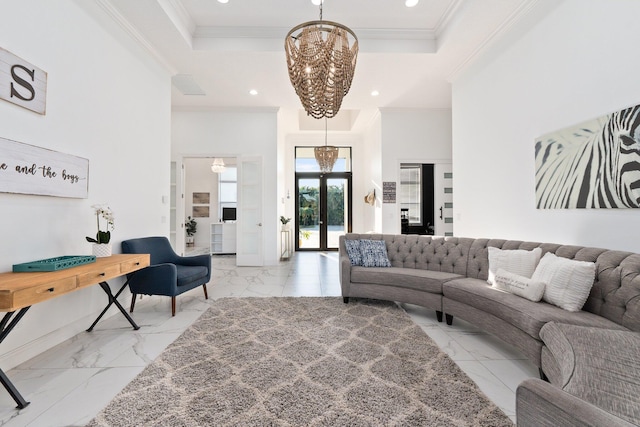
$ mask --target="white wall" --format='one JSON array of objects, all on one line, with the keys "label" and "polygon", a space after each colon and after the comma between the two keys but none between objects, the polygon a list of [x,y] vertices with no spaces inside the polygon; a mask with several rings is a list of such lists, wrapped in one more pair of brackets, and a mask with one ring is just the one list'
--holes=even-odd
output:
[{"label": "white wall", "polygon": [[263,227],[263,251],[265,265],[272,265],[278,262],[279,221],[277,181],[277,111],[273,109],[188,110],[178,109],[172,112],[172,158],[209,156],[222,157],[261,157],[263,166]]},{"label": "white wall", "polygon": [[[168,196],[170,151],[170,76],[161,69],[92,2],[33,0],[5,2],[2,7],[3,23],[0,27],[1,47],[48,72],[47,114],[43,116],[0,100],[0,137],[90,159],[88,200],[0,193],[0,271],[9,271],[13,264],[64,255],[91,254],[91,247],[84,237],[96,235],[95,217],[90,205],[97,203],[108,203],[115,213],[115,230],[111,233],[114,252],[120,252],[120,241],[129,238],[148,235],[169,235],[169,205],[162,202],[162,196]],[[7,369],[86,329],[108,301],[98,285],[34,305],[2,345],[1,367]]]},{"label": "white wall", "polygon": [[593,210],[539,210],[535,209],[534,176],[534,141],[537,136],[640,103],[640,81],[638,75],[640,56],[633,53],[633,41],[640,40],[640,26],[636,25],[640,12],[640,2],[621,0],[566,0],[558,4],[542,19],[535,22],[524,22],[511,35],[508,43],[502,42],[453,84],[453,145],[455,234],[460,236],[491,237],[585,245],[640,252],[640,245],[635,232],[640,226],[640,212],[631,209]]},{"label": "white wall", "polygon": [[[430,163],[451,162],[451,134],[452,130],[451,117],[451,110],[447,109],[381,109],[381,148],[382,181],[389,181],[396,182],[396,191],[399,192],[399,174],[400,164],[409,162]],[[400,233],[400,209],[398,203],[383,203],[381,211],[382,221],[382,233]],[[376,184],[382,189],[382,182]]]},{"label": "white wall", "polygon": [[[379,111],[373,118],[369,126],[365,131],[363,141],[363,145],[366,149],[361,150],[362,159],[358,164],[355,177],[358,182],[362,182],[363,193],[357,202],[363,206],[362,222],[359,228],[354,227],[352,231],[357,233],[376,232],[381,232],[382,228],[382,160],[381,121]],[[364,203],[364,196],[371,190],[375,190],[375,204],[372,206]]]}]

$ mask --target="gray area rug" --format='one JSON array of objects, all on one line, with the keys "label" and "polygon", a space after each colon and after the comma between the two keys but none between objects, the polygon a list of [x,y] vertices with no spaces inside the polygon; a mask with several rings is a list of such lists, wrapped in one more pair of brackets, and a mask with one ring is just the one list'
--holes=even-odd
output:
[{"label": "gray area rug", "polygon": [[437,345],[395,303],[353,299],[346,306],[340,298],[227,298],[215,301],[207,311],[99,413],[89,426],[442,426],[512,426],[510,419],[496,407]]}]

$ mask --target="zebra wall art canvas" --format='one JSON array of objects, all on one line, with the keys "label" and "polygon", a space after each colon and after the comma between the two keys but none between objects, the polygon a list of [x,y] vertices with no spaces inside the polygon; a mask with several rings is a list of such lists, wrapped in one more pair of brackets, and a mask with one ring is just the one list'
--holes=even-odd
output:
[{"label": "zebra wall art canvas", "polygon": [[601,208],[640,208],[640,104],[568,128],[539,137],[535,144],[536,204],[538,209]]}]

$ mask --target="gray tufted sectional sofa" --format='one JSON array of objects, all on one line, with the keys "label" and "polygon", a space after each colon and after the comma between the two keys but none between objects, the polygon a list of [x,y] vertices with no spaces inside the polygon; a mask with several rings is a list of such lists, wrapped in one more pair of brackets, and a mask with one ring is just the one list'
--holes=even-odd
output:
[{"label": "gray tufted sectional sofa", "polygon": [[[640,424],[640,285],[640,254],[587,247],[496,239],[350,233],[340,237],[339,269],[342,293],[345,303],[352,297],[372,298],[415,304],[435,310],[440,322],[445,314],[448,325],[457,316],[494,335],[523,352],[540,370],[543,380],[531,379],[524,381],[517,390],[517,418],[519,426],[627,426]],[[505,250],[542,248],[543,253],[552,252],[557,256],[596,263],[596,278],[588,299],[581,311],[571,312],[544,302],[535,302],[495,289],[488,284],[488,246]],[[391,267],[372,267],[352,266],[344,242],[359,239],[384,240]]]}]

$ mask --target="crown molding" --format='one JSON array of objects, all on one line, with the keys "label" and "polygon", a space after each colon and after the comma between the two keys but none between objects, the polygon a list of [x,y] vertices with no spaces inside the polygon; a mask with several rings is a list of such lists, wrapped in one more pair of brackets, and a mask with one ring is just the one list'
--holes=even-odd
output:
[{"label": "crown molding", "polygon": [[439,38],[446,29],[456,15],[462,3],[462,0],[456,0],[451,3],[447,9],[441,17],[439,21],[436,25],[434,29],[435,38]]},{"label": "crown molding", "polygon": [[512,12],[507,19],[502,22],[496,29],[477,45],[477,47],[468,55],[447,75],[446,80],[450,83],[454,81],[484,53],[488,50],[491,45],[511,30],[513,26],[534,10],[535,7],[541,0],[525,0],[519,4],[517,9]]},{"label": "crown molding", "polygon": [[[284,27],[234,27],[212,26],[198,26],[193,33],[194,38],[271,38],[284,39],[290,30],[290,28]],[[359,38],[385,40],[435,40],[436,36],[436,31],[423,29],[386,29],[358,28],[353,30]]]},{"label": "crown molding", "polygon": [[196,25],[192,18],[180,0],[156,0],[165,13],[187,44],[189,48],[193,48],[193,35],[196,29]]},{"label": "crown molding", "polygon": [[164,56],[160,54],[146,38],[132,25],[128,22],[109,0],[94,0],[98,6],[100,6],[111,19],[123,29],[125,33],[129,36],[136,42],[146,51],[164,68],[172,75],[177,74],[177,70]]},{"label": "crown molding", "polygon": [[212,106],[194,106],[172,105],[171,110],[172,112],[193,113],[228,113],[232,114],[243,113],[277,113],[280,109],[280,107],[234,107]]},{"label": "crown molding", "polygon": [[[255,51],[281,51],[286,36],[291,29],[282,27],[226,27],[212,26],[204,27],[196,27],[193,40],[193,48],[197,50],[208,50],[219,51],[232,50]],[[358,38],[361,52],[392,52],[415,53],[436,53],[436,31],[420,29],[361,29],[353,29]]]}]

